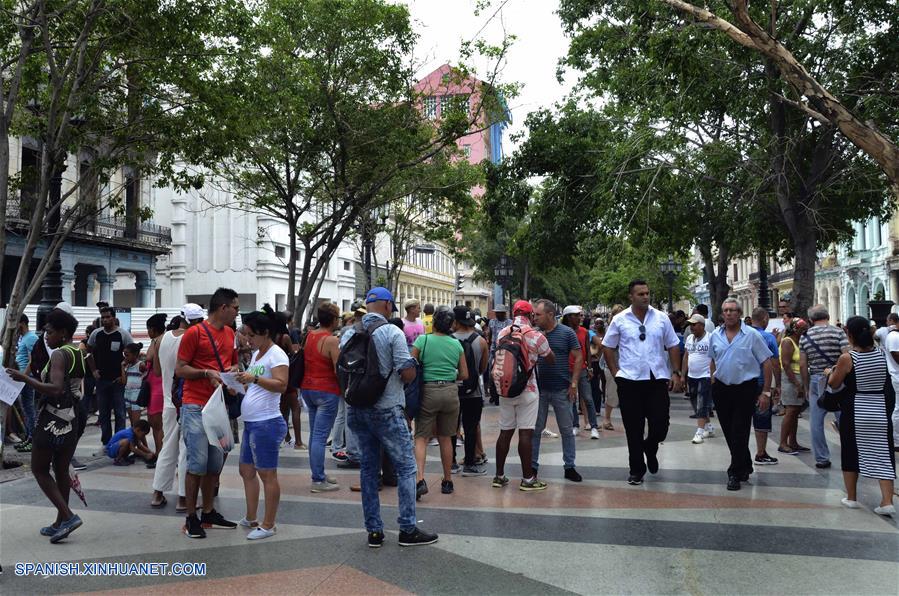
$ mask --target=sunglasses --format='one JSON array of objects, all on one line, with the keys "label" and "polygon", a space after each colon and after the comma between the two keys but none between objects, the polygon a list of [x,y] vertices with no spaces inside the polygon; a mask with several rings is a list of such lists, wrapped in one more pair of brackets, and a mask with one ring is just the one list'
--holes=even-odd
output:
[{"label": "sunglasses", "polygon": [[638,329],[639,329],[640,333],[639,337],[640,341],[645,341],[646,337],[646,329],[644,325],[640,325]]}]

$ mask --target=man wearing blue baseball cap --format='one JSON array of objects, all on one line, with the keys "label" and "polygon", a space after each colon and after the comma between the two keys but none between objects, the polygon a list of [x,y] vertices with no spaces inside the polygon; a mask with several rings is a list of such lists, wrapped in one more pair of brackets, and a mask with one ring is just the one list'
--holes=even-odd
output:
[{"label": "man wearing blue baseball cap", "polygon": [[348,329],[340,340],[341,350],[359,330],[369,331],[376,347],[380,374],[388,380],[383,393],[373,407],[356,407],[346,404],[347,424],[355,435],[358,443],[361,467],[360,473],[362,501],[369,547],[379,548],[384,541],[383,522],[380,514],[379,477],[382,448],[393,463],[397,476],[399,539],[400,546],[413,546],[431,544],[437,541],[438,535],[420,530],[416,525],[416,465],[411,437],[404,412],[405,400],[404,384],[414,381],[416,374],[416,362],[410,355],[403,330],[386,322],[397,310],[392,293],[384,287],[374,287],[365,296],[367,312],[360,323]]}]

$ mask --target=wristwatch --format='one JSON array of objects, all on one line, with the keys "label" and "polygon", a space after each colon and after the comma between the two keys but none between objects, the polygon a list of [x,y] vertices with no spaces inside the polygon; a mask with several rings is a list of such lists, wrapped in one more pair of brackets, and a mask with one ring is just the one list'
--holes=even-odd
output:
[{"label": "wristwatch", "polygon": [[258,384],[259,377],[258,375],[254,375],[253,385],[254,384]]}]

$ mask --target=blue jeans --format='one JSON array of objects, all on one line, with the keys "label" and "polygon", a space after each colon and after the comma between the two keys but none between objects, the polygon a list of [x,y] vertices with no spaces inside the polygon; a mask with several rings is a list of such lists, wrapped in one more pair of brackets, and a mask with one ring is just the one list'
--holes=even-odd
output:
[{"label": "blue jeans", "polygon": [[708,419],[714,406],[711,394],[711,389],[710,378],[693,378],[687,377],[688,390],[692,395],[695,405],[695,413],[701,418]]},{"label": "blue jeans", "polygon": [[397,521],[402,531],[410,532],[416,528],[416,464],[413,449],[413,443],[402,406],[387,409],[347,407],[347,424],[358,440],[361,469],[361,492],[366,531],[371,532],[383,532],[383,522],[380,515],[379,486],[379,475],[382,447],[392,462],[396,472],[399,515]]},{"label": "blue jeans", "polygon": [[26,384],[22,390],[19,398],[21,403],[24,416],[25,432],[26,438],[30,438],[33,432],[36,420],[35,399],[34,389],[30,386]]},{"label": "blue jeans", "polygon": [[337,415],[339,403],[342,401],[338,395],[316,390],[302,390],[302,397],[308,411],[309,425],[309,459],[313,482],[324,482],[326,478],[325,474],[324,461],[327,440]]},{"label": "blue jeans", "polygon": [[99,419],[101,426],[101,442],[104,447],[113,435],[110,416],[114,411],[115,421],[115,433],[125,428],[126,417],[124,395],[124,386],[115,380],[98,379],[95,383],[95,388],[98,405]]},{"label": "blue jeans", "polygon": [[358,444],[353,432],[349,428],[346,423],[346,405],[342,398],[339,402],[336,416],[331,434],[332,443],[331,448],[331,453],[344,452],[350,461],[359,461],[358,448]]},{"label": "blue jeans", "polygon": [[[813,454],[816,462],[823,462],[830,461],[830,453],[826,438],[824,427],[826,416],[828,412],[818,406],[817,401],[823,393],[824,389],[825,378],[823,374],[811,374],[810,379],[809,397],[810,427]],[[839,411],[834,415],[839,423]]]},{"label": "blue jeans", "polygon": [[591,382],[588,378],[587,370],[585,368],[579,377],[578,388],[579,400],[572,405],[572,414],[573,424],[575,428],[579,428],[579,402],[584,402],[586,405],[588,422],[592,428],[597,428],[596,409],[591,386]]},{"label": "blue jeans", "polygon": [[555,391],[549,391],[541,389],[539,395],[538,415],[532,443],[532,464],[535,470],[537,469],[542,432],[545,428],[550,405],[552,405],[561,436],[563,451],[563,462],[566,469],[575,468],[575,439],[572,433],[572,414],[571,403],[568,398],[567,390]]}]

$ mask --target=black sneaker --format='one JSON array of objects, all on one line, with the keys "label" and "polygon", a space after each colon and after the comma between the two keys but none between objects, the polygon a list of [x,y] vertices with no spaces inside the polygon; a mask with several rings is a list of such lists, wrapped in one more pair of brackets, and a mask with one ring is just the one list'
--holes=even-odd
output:
[{"label": "black sneaker", "polygon": [[643,478],[640,476],[633,475],[629,475],[627,481],[629,485],[635,485],[633,486],[641,485],[643,482]]},{"label": "black sneaker", "polygon": [[417,501],[421,499],[421,497],[429,492],[428,487],[426,481],[423,479],[417,482],[416,489],[416,499]]},{"label": "black sneaker", "polygon": [[71,464],[74,470],[77,471],[82,471],[86,469],[87,465],[81,462],[80,461],[73,457],[71,460]]},{"label": "black sneaker", "polygon": [[183,533],[190,538],[201,539],[205,538],[206,534],[198,517],[194,514],[186,517],[186,522],[182,529]]},{"label": "black sneaker", "polygon": [[435,543],[438,541],[438,535],[425,532],[416,527],[413,531],[409,532],[400,531],[399,536],[399,546],[414,546],[427,545]]},{"label": "black sneaker", "polygon": [[205,512],[202,513],[201,522],[202,527],[208,529],[214,528],[225,529],[233,529],[237,527],[237,523],[227,520],[219,513],[214,509],[207,513]]},{"label": "black sneaker", "polygon": [[741,489],[740,480],[735,476],[729,476],[727,484],[727,490],[732,491],[737,491]]},{"label": "black sneaker", "polygon": [[454,491],[454,486],[452,481],[443,480],[441,483],[441,490],[442,494],[452,494]]},{"label": "black sneaker", "polygon": [[817,462],[814,467],[821,469],[825,469],[830,468],[832,464],[829,460],[825,460],[827,461]]},{"label": "black sneaker", "polygon": [[368,546],[371,548],[380,548],[384,542],[385,534],[381,531],[376,532],[368,532]]},{"label": "black sneaker", "polygon": [[656,455],[646,454],[646,459],[647,469],[649,473],[654,474],[658,473],[659,469],[659,463]]},{"label": "black sneaker", "polygon": [[566,468],[564,472],[564,477],[568,480],[575,482],[582,482],[582,476],[577,472],[575,468]]},{"label": "black sneaker", "polygon": [[351,459],[347,459],[343,461],[338,461],[335,467],[342,469],[360,469],[361,465],[359,461],[349,460]]},{"label": "black sneaker", "polygon": [[766,453],[762,455],[755,455],[755,461],[756,465],[774,465],[778,463],[778,459],[771,457]]}]

